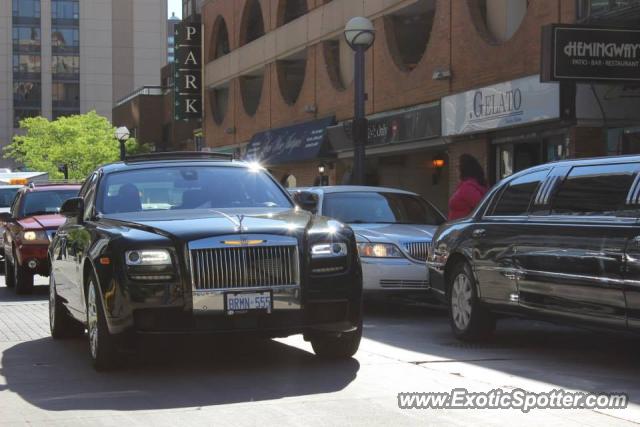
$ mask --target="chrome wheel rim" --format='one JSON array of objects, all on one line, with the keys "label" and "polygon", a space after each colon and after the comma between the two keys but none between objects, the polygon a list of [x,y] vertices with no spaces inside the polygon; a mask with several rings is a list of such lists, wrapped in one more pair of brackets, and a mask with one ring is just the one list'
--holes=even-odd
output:
[{"label": "chrome wheel rim", "polygon": [[95,360],[97,356],[98,346],[98,323],[97,308],[95,287],[91,281],[89,285],[87,301],[87,321],[89,340],[91,355]]},{"label": "chrome wheel rim", "polygon": [[471,305],[472,293],[471,282],[467,275],[462,273],[455,278],[452,289],[451,296],[451,301],[452,315],[455,326],[460,330],[466,330],[469,324],[472,310]]},{"label": "chrome wheel rim", "polygon": [[50,327],[52,333],[55,326],[55,308],[56,302],[55,287],[53,277],[51,273],[49,280],[49,313]]}]

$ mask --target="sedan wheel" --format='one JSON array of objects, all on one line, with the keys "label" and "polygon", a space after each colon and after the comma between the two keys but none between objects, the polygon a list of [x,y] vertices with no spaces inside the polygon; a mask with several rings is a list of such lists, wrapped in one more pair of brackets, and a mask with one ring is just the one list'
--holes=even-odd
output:
[{"label": "sedan wheel", "polygon": [[449,314],[451,327],[454,334],[458,339],[466,341],[479,341],[488,338],[495,329],[495,319],[491,313],[482,305],[477,296],[477,288],[474,276],[472,272],[471,267],[468,263],[460,263],[455,265],[449,275],[451,279],[449,283]]},{"label": "sedan wheel", "polygon": [[106,370],[111,369],[119,365],[121,360],[119,352],[116,343],[116,337],[109,332],[105,313],[95,279],[92,275],[88,281],[86,306],[87,316],[87,326],[90,354],[95,370]]},{"label": "sedan wheel", "polygon": [[33,274],[29,272],[22,266],[18,262],[18,260],[14,253],[14,258],[12,263],[13,269],[13,280],[15,284],[15,289],[16,293],[22,295],[31,294],[33,291],[34,282],[34,278]]},{"label": "sedan wheel", "polygon": [[52,337],[57,339],[82,336],[84,333],[84,325],[72,318],[71,317],[62,303],[59,299],[52,273],[51,272],[49,280],[49,311],[50,329]]},{"label": "sedan wheel", "polygon": [[464,274],[460,274],[455,278],[451,294],[451,306],[453,319],[457,327],[462,330],[467,330],[471,315],[471,301],[472,295],[470,279]]}]

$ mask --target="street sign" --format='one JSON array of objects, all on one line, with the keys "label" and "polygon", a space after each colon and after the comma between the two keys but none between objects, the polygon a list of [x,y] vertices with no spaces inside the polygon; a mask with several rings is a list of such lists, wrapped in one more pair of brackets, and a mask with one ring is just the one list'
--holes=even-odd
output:
[{"label": "street sign", "polygon": [[202,28],[199,14],[175,26],[175,45],[174,106],[174,120],[179,121],[185,121],[202,120],[202,71],[201,56]]},{"label": "street sign", "polygon": [[612,28],[593,26],[554,24],[543,27],[542,36],[542,65],[541,82],[557,81],[614,82],[640,82],[640,28]]}]

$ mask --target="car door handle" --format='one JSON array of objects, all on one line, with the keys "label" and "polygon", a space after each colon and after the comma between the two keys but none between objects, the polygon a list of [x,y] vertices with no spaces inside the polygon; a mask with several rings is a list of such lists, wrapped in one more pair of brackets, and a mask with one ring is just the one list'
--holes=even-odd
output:
[{"label": "car door handle", "polygon": [[521,280],[524,278],[524,274],[520,272],[506,272],[502,275],[506,278],[510,280]]},{"label": "car door handle", "polygon": [[485,236],[486,234],[486,230],[484,229],[477,229],[472,232],[472,236],[475,238],[480,238]]}]

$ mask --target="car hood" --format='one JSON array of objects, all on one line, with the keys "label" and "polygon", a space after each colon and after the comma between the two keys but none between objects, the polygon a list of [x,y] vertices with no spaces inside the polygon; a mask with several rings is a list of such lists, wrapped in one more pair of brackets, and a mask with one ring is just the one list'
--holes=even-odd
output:
[{"label": "car hood", "polygon": [[362,242],[372,242],[381,243],[392,242],[396,243],[417,242],[431,241],[435,232],[438,227],[430,225],[398,224],[349,224],[356,234],[357,241]]},{"label": "car hood", "polygon": [[56,229],[64,223],[66,219],[65,217],[57,214],[53,214],[51,215],[40,215],[29,217],[23,218],[18,221],[22,228],[26,230],[47,229]]},{"label": "car hood", "polygon": [[311,227],[329,227],[332,220],[325,218],[313,218],[311,214],[302,210],[286,209],[273,210],[269,209],[237,209],[233,210],[208,210],[180,212],[146,212],[125,215],[121,214],[105,216],[103,221],[112,225],[139,230],[161,235],[168,238],[189,241],[220,235],[251,234],[300,235]]}]

